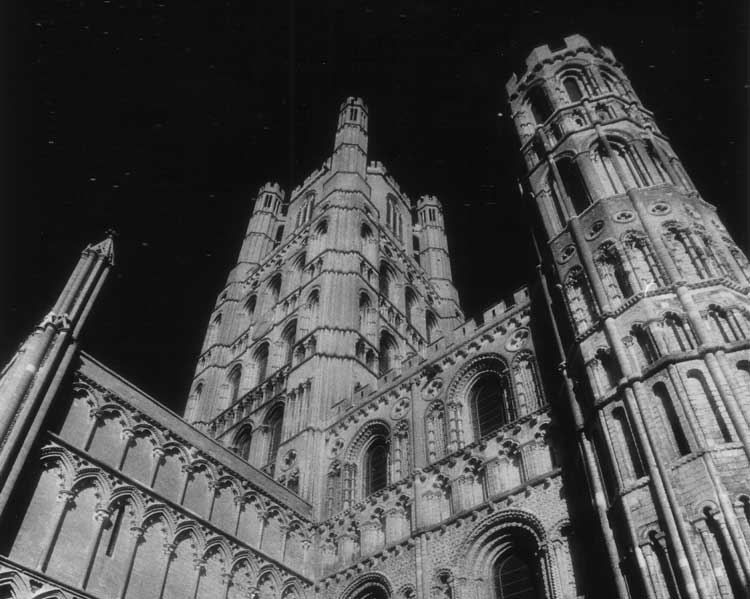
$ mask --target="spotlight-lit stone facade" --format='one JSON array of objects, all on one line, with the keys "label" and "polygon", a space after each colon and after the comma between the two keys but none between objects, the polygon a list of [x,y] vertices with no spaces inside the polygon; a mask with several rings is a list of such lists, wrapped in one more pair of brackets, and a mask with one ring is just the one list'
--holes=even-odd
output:
[{"label": "spotlight-lit stone facade", "polygon": [[[527,170],[522,187],[539,212],[540,266],[524,287],[474,320],[465,321],[452,279],[443,212],[438,198],[424,195],[413,203],[379,162],[368,161],[368,107],[351,97],[340,106],[332,155],[289,195],[272,182],[259,189],[239,257],[213,309],[183,419],[78,349],[78,334],[114,259],[111,239],[86,249],[56,305],[18,352],[0,377],[0,539],[0,597],[233,598],[454,599],[610,597],[745,597],[750,577],[750,432],[750,369],[747,259],[729,237],[712,207],[700,198],[651,114],[642,106],[612,53],[573,35],[560,50],[539,47],[527,58],[528,71],[508,81],[508,95]],[[487,276],[503,274],[490,260]]]}]

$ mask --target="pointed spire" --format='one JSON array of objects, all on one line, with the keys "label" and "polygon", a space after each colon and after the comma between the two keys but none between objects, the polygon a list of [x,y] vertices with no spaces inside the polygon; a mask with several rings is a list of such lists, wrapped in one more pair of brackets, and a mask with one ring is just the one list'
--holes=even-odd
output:
[{"label": "pointed spire", "polygon": [[106,238],[95,245],[89,245],[86,249],[100,255],[106,259],[110,265],[114,265],[114,239],[117,235],[117,233],[114,229],[110,228],[105,231]]}]

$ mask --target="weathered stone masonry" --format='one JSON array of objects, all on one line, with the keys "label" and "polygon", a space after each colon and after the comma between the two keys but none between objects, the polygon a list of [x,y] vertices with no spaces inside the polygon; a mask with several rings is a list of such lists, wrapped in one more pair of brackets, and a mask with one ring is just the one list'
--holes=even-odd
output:
[{"label": "weathered stone masonry", "polygon": [[0,598],[125,598],[562,599],[581,597],[725,599],[750,596],[750,264],[722,225],[714,207],[701,198],[651,113],[642,105],[612,52],[572,35],[558,51],[542,46],[530,54],[525,72],[511,78],[506,89],[526,168],[523,194],[537,208],[541,258],[537,280],[487,310],[477,322],[464,319],[452,277],[442,205],[433,195],[411,201],[380,162],[368,161],[368,107],[351,97],[340,106],[331,157],[288,195],[274,182],[260,187],[238,257],[210,315],[183,419],[80,350],[78,337],[114,259],[112,239],[87,247],[51,312],[29,336],[0,377]]}]

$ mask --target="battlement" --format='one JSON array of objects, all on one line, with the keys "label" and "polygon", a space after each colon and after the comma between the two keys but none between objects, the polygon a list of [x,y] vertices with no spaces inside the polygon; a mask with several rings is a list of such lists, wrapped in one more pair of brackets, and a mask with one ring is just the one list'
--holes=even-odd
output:
[{"label": "battlement", "polygon": [[367,174],[379,174],[384,176],[387,174],[387,170],[385,166],[382,162],[378,161],[371,161],[367,167]]},{"label": "battlement", "polygon": [[284,191],[278,182],[266,182],[259,188],[258,192],[257,197],[261,197],[264,193],[271,193],[280,196],[282,199],[284,196]]},{"label": "battlement", "polygon": [[366,113],[368,112],[367,106],[362,98],[358,97],[351,96],[346,98],[341,104],[339,108],[340,112],[350,107],[356,106],[361,109]]},{"label": "battlement", "polygon": [[602,46],[596,46],[590,43],[588,39],[579,34],[574,34],[564,38],[562,46],[541,45],[535,48],[530,52],[525,61],[525,72],[511,75],[506,85],[506,91],[509,97],[512,97],[518,87],[530,73],[540,68],[543,64],[552,62],[559,59],[581,53],[591,54],[610,62],[616,63],[615,56],[609,48]]},{"label": "battlement", "polygon": [[419,197],[417,204],[417,208],[418,210],[428,206],[432,206],[436,207],[442,211],[442,206],[440,202],[436,196],[430,195],[423,195]]},{"label": "battlement", "polygon": [[290,201],[293,201],[301,192],[307,188],[318,179],[329,171],[331,167],[331,161],[329,157],[320,167],[307,176],[301,184],[296,186],[292,191],[290,195]]}]

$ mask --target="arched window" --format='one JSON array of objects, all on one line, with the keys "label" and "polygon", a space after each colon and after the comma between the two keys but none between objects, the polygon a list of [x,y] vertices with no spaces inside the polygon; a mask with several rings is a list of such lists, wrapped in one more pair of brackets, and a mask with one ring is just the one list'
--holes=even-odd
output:
[{"label": "arched window", "polygon": [[630,232],[623,237],[623,246],[632,272],[636,282],[643,291],[646,292],[656,287],[663,285],[664,281],[660,270],[647,239],[642,233],[636,232]]},{"label": "arched window", "polygon": [[358,312],[359,314],[359,325],[360,331],[364,331],[367,325],[367,321],[368,317],[371,307],[371,301],[369,296],[366,292],[361,292],[359,298]]},{"label": "arched window", "polygon": [[625,188],[616,171],[612,158],[603,144],[598,144],[591,150],[591,160],[598,179],[606,196],[621,194],[625,192]]},{"label": "arched window", "polygon": [[567,220],[566,212],[563,206],[563,192],[552,169],[550,168],[547,174],[547,183],[550,194],[551,202],[554,209],[554,215],[557,219],[558,228],[561,229],[565,226]]},{"label": "arched window", "polygon": [[396,357],[398,349],[397,343],[393,336],[388,331],[382,331],[380,338],[379,361],[379,375],[382,376],[396,366]]},{"label": "arched window", "polygon": [[738,328],[735,321],[729,317],[727,311],[720,307],[715,305],[710,305],[708,312],[709,320],[712,326],[722,340],[727,343],[736,341],[742,337],[742,333]]},{"label": "arched window", "polygon": [[268,344],[266,342],[256,350],[254,357],[256,376],[256,385],[262,383],[266,378],[268,373],[267,372],[269,351]]},{"label": "arched window", "polygon": [[507,373],[488,372],[480,376],[472,386],[470,393],[475,433],[477,440],[497,430],[509,422],[515,419],[515,411],[513,405]]},{"label": "arched window", "polygon": [[695,412],[699,416],[700,423],[709,442],[720,443],[727,443],[732,441],[732,435],[721,406],[717,403],[716,398],[703,373],[696,369],[688,371],[685,383],[688,396]]},{"label": "arched window", "polygon": [[250,453],[252,438],[252,429],[249,427],[245,427],[237,437],[235,444],[236,448],[236,454],[246,461],[248,461],[250,457]]},{"label": "arched window", "polygon": [[274,241],[274,245],[277,245],[282,241],[284,232],[284,227],[285,226],[281,225],[277,227]]},{"label": "arched window", "polygon": [[539,125],[543,124],[549,117],[552,113],[552,107],[550,102],[542,85],[536,85],[527,93],[527,99],[535,122]]},{"label": "arched window", "polygon": [[307,304],[309,317],[308,329],[312,328],[316,325],[319,312],[319,289],[314,289],[309,295],[307,300]]},{"label": "arched window", "polygon": [[242,369],[240,365],[236,365],[230,372],[228,377],[229,389],[229,405],[233,405],[238,400],[241,386]]},{"label": "arched window", "polygon": [[593,299],[585,276],[581,267],[577,266],[571,269],[566,277],[564,288],[568,306],[577,332],[580,333],[587,329],[593,323],[594,307]]},{"label": "arched window", "polygon": [[581,86],[577,77],[572,75],[568,75],[563,78],[563,85],[569,98],[571,103],[579,102],[583,96]]},{"label": "arched window", "polygon": [[633,289],[619,252],[613,242],[606,242],[600,246],[596,256],[596,264],[601,276],[602,282],[611,302],[613,303],[613,307],[619,306],[622,301],[633,295]]},{"label": "arched window", "polygon": [[247,299],[244,305],[244,310],[246,315],[249,320],[252,320],[254,316],[257,302],[257,297],[254,295]]},{"label": "arched window", "polygon": [[694,338],[691,327],[685,323],[681,317],[673,313],[668,313],[664,319],[664,327],[667,344],[670,351],[688,351],[695,348],[695,344]]},{"label": "arched window", "polygon": [[415,293],[411,287],[406,287],[405,296],[405,315],[407,323],[413,325],[415,321],[417,307],[418,307],[417,297]]},{"label": "arched window", "polygon": [[304,195],[304,197],[301,205],[297,213],[295,227],[298,227],[308,222],[311,218],[315,197],[315,193],[311,191]]},{"label": "arched window", "polygon": [[364,497],[368,496],[384,488],[388,485],[388,473],[389,447],[387,439],[382,436],[375,436],[365,451],[363,460],[364,490]]},{"label": "arched window", "polygon": [[206,340],[206,347],[210,346],[217,342],[219,337],[219,333],[222,321],[222,316],[219,312],[214,318],[211,322],[208,332]]},{"label": "arched window", "polygon": [[591,203],[591,198],[586,184],[581,175],[579,168],[572,158],[568,157],[562,157],[555,162],[564,190],[571,202],[576,214],[580,214],[586,210]]},{"label": "arched window", "polygon": [[493,576],[495,599],[536,599],[540,597],[534,563],[529,552],[523,551],[517,547],[511,546],[510,550],[506,552],[494,563]]},{"label": "arched window", "polygon": [[686,438],[672,400],[666,386],[663,382],[657,382],[652,389],[654,394],[658,401],[656,405],[669,444],[669,448],[672,457],[687,455],[690,451],[690,447]]},{"label": "arched window", "polygon": [[275,306],[278,301],[280,295],[282,280],[280,273],[276,273],[269,281],[268,286],[269,308]]},{"label": "arched window", "polygon": [[644,325],[637,324],[632,327],[631,332],[639,348],[639,353],[644,362],[638,365],[641,367],[649,365],[658,359],[658,353],[650,332]]},{"label": "arched window", "polygon": [[282,339],[284,346],[284,364],[290,364],[292,360],[297,329],[297,320],[292,320],[285,328],[282,334]]},{"label": "arched window", "polygon": [[621,473],[624,479],[641,478],[645,473],[639,450],[634,437],[627,417],[622,407],[616,407],[612,412],[612,416],[619,439],[618,440],[621,445],[621,449],[615,453],[619,456],[621,463]]},{"label": "arched window", "polygon": [[653,142],[650,139],[645,141],[647,153],[654,167],[655,175],[654,184],[665,183],[674,183],[671,178],[668,171],[661,158],[659,153],[656,149]]},{"label": "arched window", "polygon": [[386,204],[386,223],[388,227],[399,240],[403,241],[403,221],[401,213],[397,205],[397,201],[395,197],[388,194]]},{"label": "arched window", "polygon": [[390,266],[385,262],[381,262],[379,273],[379,293],[390,301],[392,301],[393,286],[395,280],[395,276]]},{"label": "arched window", "polygon": [[328,231],[328,225],[327,220],[323,219],[316,226],[314,232],[314,237],[321,237],[326,235]]},{"label": "arched window", "polygon": [[430,309],[426,313],[426,339],[428,344],[436,340],[439,334],[439,329],[437,317],[435,315]]},{"label": "arched window", "polygon": [[366,223],[362,223],[360,230],[360,236],[364,243],[370,243],[373,239],[373,233],[371,227]]},{"label": "arched window", "polygon": [[267,464],[272,466],[275,462],[278,451],[281,441],[281,437],[284,413],[283,405],[277,405],[269,414],[266,420],[267,430]]}]

